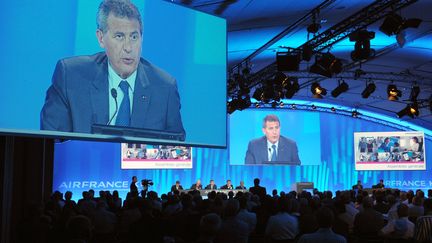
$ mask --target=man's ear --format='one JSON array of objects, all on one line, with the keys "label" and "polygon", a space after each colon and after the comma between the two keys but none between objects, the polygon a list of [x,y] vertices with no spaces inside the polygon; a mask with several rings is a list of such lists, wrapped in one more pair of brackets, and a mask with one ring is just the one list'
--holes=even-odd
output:
[{"label": "man's ear", "polygon": [[101,48],[105,49],[105,46],[103,38],[104,37],[104,33],[99,29],[97,29],[96,32],[96,36],[99,44]]}]

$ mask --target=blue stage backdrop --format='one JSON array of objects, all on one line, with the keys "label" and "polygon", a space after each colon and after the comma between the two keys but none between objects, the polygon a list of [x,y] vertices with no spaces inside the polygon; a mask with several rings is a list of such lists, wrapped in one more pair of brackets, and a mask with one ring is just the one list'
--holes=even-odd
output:
[{"label": "blue stage backdrop", "polygon": [[[395,187],[403,189],[427,189],[432,188],[432,178],[431,167],[428,162],[426,171],[355,171],[354,163],[353,132],[394,131],[394,129],[383,125],[359,119],[328,113],[321,113],[319,117],[320,121],[320,136],[315,139],[321,139],[321,148],[308,147],[310,154],[321,149],[321,165],[313,165],[293,167],[289,166],[253,166],[231,165],[228,160],[228,151],[221,149],[210,149],[198,148],[194,149],[193,169],[135,170],[120,170],[120,144],[112,143],[73,141],[64,142],[55,146],[54,182],[53,189],[63,192],[69,190],[73,192],[75,198],[80,197],[81,192],[91,188],[96,191],[103,190],[118,190],[123,198],[128,190],[131,177],[135,175],[140,179],[152,179],[155,184],[151,189],[161,193],[167,192],[176,180],[180,180],[183,186],[187,188],[199,177],[206,185],[210,179],[214,179],[219,187],[225,184],[226,179],[231,179],[236,186],[241,179],[245,181],[246,186],[251,186],[254,178],[259,177],[266,188],[289,191],[294,182],[313,182],[316,188],[323,190],[337,190],[350,188],[358,179],[363,181],[366,187],[370,187],[380,179],[384,179],[387,187]],[[426,140],[426,160],[431,157],[432,144],[430,140]],[[295,116],[295,112],[289,113]]]}]

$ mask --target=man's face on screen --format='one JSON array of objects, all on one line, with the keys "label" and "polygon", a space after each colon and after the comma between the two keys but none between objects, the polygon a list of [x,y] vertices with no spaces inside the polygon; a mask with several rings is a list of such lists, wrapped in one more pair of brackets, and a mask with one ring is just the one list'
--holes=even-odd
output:
[{"label": "man's face on screen", "polygon": [[265,127],[262,129],[268,141],[272,142],[270,143],[275,143],[279,140],[280,134],[280,126],[279,122],[275,121],[268,121],[266,122],[265,123]]},{"label": "man's face on screen", "polygon": [[115,72],[122,78],[126,79],[128,77],[137,69],[140,58],[142,46],[142,37],[140,31],[140,25],[137,19],[122,18],[109,14],[107,20],[108,29],[104,34],[101,30],[97,30],[97,35],[100,46],[104,48],[110,63]]}]

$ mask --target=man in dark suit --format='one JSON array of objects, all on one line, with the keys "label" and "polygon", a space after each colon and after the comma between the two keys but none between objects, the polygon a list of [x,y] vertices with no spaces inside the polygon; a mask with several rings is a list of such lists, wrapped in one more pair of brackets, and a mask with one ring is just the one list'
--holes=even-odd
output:
[{"label": "man in dark suit", "polygon": [[177,88],[176,80],[169,74],[141,58],[142,40],[142,23],[140,14],[135,5],[128,1],[114,0],[105,0],[100,4],[97,19],[97,29],[96,33],[99,44],[106,51],[89,56],[81,56],[63,59],[57,63],[52,80],[52,84],[47,92],[45,103],[41,112],[41,129],[70,132],[91,133],[93,124],[112,125],[185,133],[182,123],[180,112],[180,99]]},{"label": "man in dark suit", "polygon": [[243,179],[241,182],[240,180],[240,185],[235,188],[236,189],[244,189],[242,190],[247,189],[244,184],[244,183]]},{"label": "man in dark suit", "polygon": [[246,153],[245,160],[245,164],[285,164],[300,165],[301,163],[298,155],[298,151],[297,147],[296,142],[292,140],[280,135],[280,123],[279,118],[275,115],[267,115],[263,121],[262,130],[265,136],[253,140],[249,142],[248,149]]},{"label": "man in dark suit", "polygon": [[222,186],[221,189],[227,189],[225,190],[229,189],[227,190],[233,190],[234,188],[231,182],[231,180],[227,180],[227,181],[226,185]]},{"label": "man in dark suit", "polygon": [[132,179],[132,181],[130,185],[130,193],[132,193],[134,195],[138,195],[138,189],[136,185],[137,181],[137,177],[135,176],[133,176]]},{"label": "man in dark suit", "polygon": [[210,190],[215,190],[217,189],[217,185],[215,183],[213,179],[211,179],[210,182],[210,184],[205,187],[205,189]]},{"label": "man in dark suit", "polygon": [[383,180],[384,179],[380,179],[379,183],[375,185],[372,186],[372,188],[377,189],[381,189],[385,187]]},{"label": "man in dark suit", "polygon": [[249,190],[251,193],[259,196],[261,201],[264,201],[266,194],[267,196],[266,189],[267,188],[259,186],[260,180],[259,178],[255,178],[254,181],[254,186],[249,188]]},{"label": "man in dark suit", "polygon": [[353,185],[352,188],[354,190],[363,190],[363,186],[361,180],[359,180],[358,179],[357,184]]},{"label": "man in dark suit", "polygon": [[173,192],[177,190],[178,191],[183,190],[183,188],[180,183],[180,181],[176,181],[175,186],[174,184],[171,188],[171,192]]}]

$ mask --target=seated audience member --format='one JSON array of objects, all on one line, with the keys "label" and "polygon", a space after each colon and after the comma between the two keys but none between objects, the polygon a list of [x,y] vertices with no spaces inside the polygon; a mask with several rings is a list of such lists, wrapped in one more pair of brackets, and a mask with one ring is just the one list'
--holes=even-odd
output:
[{"label": "seated audience member", "polygon": [[194,183],[191,187],[191,189],[196,190],[202,190],[202,186],[201,181],[202,180],[198,179],[195,184]]},{"label": "seated audience member", "polygon": [[425,215],[418,218],[417,219],[415,226],[415,230],[414,237],[415,242],[432,242],[432,199],[426,199],[423,204]]},{"label": "seated audience member", "polygon": [[339,201],[340,205],[340,212],[337,217],[341,222],[345,223],[348,227],[349,232],[352,232],[354,228],[354,224],[355,216],[360,212],[350,200],[350,196],[348,192],[344,192],[342,193],[341,193]]},{"label": "seated audience member", "polygon": [[397,208],[398,219],[394,220],[390,220],[385,227],[382,228],[380,233],[391,238],[410,239],[413,237],[414,233],[414,225],[408,218],[408,206],[404,204],[400,204]]},{"label": "seated audience member", "polygon": [[384,224],[384,220],[383,215],[373,209],[373,200],[369,197],[365,197],[362,204],[363,208],[363,211],[361,211],[355,216],[354,223],[354,232],[361,236],[376,236],[381,229],[383,228]]},{"label": "seated audience member", "polygon": [[68,232],[69,238],[68,243],[85,242],[90,242],[92,238],[92,227],[93,227],[91,222],[90,219],[85,216],[81,215],[77,215],[69,219],[69,220],[66,225],[66,231]]},{"label": "seated audience member", "polygon": [[390,208],[389,209],[389,205],[386,201],[385,203],[385,195],[383,191],[377,191],[375,194],[375,202],[374,209],[382,214],[387,214]]},{"label": "seated audience member", "polygon": [[432,197],[432,189],[429,189],[427,194],[429,199],[431,199]]},{"label": "seated audience member", "polygon": [[241,190],[247,189],[244,184],[244,183],[243,179],[241,182],[240,180],[240,185],[235,188],[236,189],[243,189]]},{"label": "seated audience member", "polygon": [[218,233],[217,239],[215,242],[247,243],[248,241],[249,229],[248,225],[236,217],[239,211],[239,203],[237,199],[232,199],[227,201],[224,211],[225,218],[222,223],[221,227]]},{"label": "seated audience member", "polygon": [[266,189],[267,188],[259,186],[260,180],[259,178],[255,178],[254,181],[254,186],[249,188],[249,191],[253,194],[258,195],[262,203],[264,201],[266,194],[267,196]]},{"label": "seated audience member", "polygon": [[108,210],[108,207],[104,201],[98,201],[96,209],[92,215],[92,219],[93,225],[94,226],[93,231],[95,234],[95,236],[101,237],[105,239],[110,236],[115,233],[117,222],[117,218],[115,214]]},{"label": "seated audience member", "polygon": [[254,231],[257,223],[257,218],[255,213],[253,212],[249,212],[247,209],[248,205],[248,201],[246,196],[243,196],[238,199],[239,200],[240,210],[238,214],[237,215],[237,219],[238,219],[244,222],[248,225],[249,229],[248,233],[250,233]]},{"label": "seated audience member", "polygon": [[221,189],[226,189],[233,190],[234,189],[232,183],[231,185],[231,180],[227,180],[227,184],[221,187]]},{"label": "seated audience member", "polygon": [[335,218],[333,212],[329,208],[325,207],[321,207],[316,213],[316,217],[318,222],[319,228],[315,233],[305,234],[299,239],[298,243],[309,243],[322,242],[345,243],[346,239],[342,236],[333,232],[332,230],[332,226]]},{"label": "seated audience member", "polygon": [[279,198],[278,192],[277,189],[273,189],[272,192],[272,197],[276,199]]},{"label": "seated audience member", "polygon": [[218,232],[221,226],[221,219],[218,214],[213,213],[209,213],[201,217],[199,228],[199,236],[196,242],[197,243],[212,243],[217,235]]},{"label": "seated audience member", "polygon": [[65,201],[65,205],[68,204],[70,204],[74,206],[75,207],[77,205],[75,201],[71,199],[73,198],[72,197],[73,193],[70,191],[66,191],[64,195]]},{"label": "seated audience member", "polygon": [[353,185],[352,188],[354,190],[363,190],[363,186],[360,179],[359,181],[358,179],[357,184]]},{"label": "seated audience member", "polygon": [[277,214],[270,217],[268,221],[266,226],[265,233],[266,237],[273,241],[285,241],[294,240],[299,232],[299,226],[297,218],[289,214],[291,207],[291,203],[290,199],[286,198],[280,198],[278,206],[279,210]]},{"label": "seated audience member", "polygon": [[215,183],[213,179],[211,179],[210,182],[210,184],[205,187],[205,189],[210,190],[215,190],[217,189],[217,185]]},{"label": "seated audience member", "polygon": [[415,196],[412,201],[412,202],[409,206],[408,216],[414,220],[413,222],[419,217],[424,215],[423,198],[419,196]]},{"label": "seated audience member", "polygon": [[177,180],[175,184],[175,186],[174,184],[171,188],[171,192],[183,190],[183,188],[180,183],[181,182]]}]

